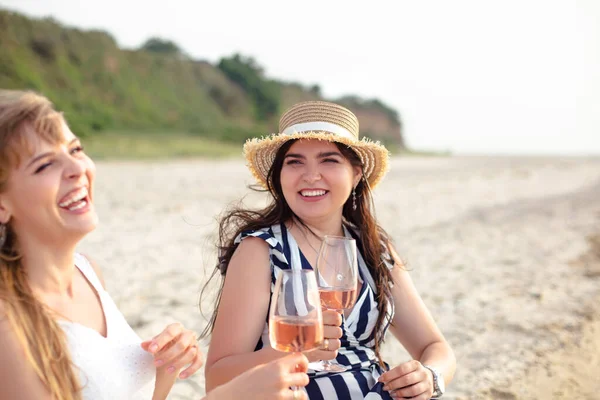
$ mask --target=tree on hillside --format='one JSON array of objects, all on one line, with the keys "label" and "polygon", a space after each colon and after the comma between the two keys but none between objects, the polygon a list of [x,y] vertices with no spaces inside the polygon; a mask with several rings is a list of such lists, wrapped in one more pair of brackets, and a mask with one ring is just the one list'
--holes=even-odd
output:
[{"label": "tree on hillside", "polygon": [[322,93],[320,85],[316,84],[313,84],[309,89],[310,92],[320,97],[322,96]]},{"label": "tree on hillside", "polygon": [[256,115],[259,120],[265,121],[278,114],[280,103],[280,89],[277,83],[264,77],[264,71],[256,62],[252,57],[244,57],[238,54],[235,54],[228,58],[222,58],[217,67],[232,81],[236,83],[246,91],[255,104]]},{"label": "tree on hillside", "polygon": [[172,41],[159,38],[155,37],[152,37],[143,44],[140,49],[146,51],[158,53],[169,54],[174,54],[179,55],[184,54],[180,48],[177,44]]}]

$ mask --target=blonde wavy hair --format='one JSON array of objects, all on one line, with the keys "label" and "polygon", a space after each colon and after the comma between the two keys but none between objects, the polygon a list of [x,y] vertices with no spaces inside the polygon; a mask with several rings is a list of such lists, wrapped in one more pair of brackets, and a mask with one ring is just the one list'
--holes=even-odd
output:
[{"label": "blonde wavy hair", "polygon": [[[80,385],[74,370],[64,334],[46,306],[35,297],[29,285],[19,252],[18,239],[12,230],[9,221],[4,226],[7,235],[4,243],[0,248],[0,299],[4,313],[0,317],[6,317],[24,350],[27,359],[54,399],[59,400],[82,400]],[[24,131],[32,128],[44,140],[54,143],[61,142],[62,135],[63,116],[53,108],[52,103],[46,98],[33,92],[23,91],[0,90],[0,193],[6,191],[10,170],[18,166],[25,152],[30,151]]]}]

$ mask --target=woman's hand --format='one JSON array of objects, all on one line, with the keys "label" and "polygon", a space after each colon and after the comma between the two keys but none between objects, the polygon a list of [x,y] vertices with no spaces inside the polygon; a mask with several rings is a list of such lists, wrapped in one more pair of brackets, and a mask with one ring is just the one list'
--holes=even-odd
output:
[{"label": "woman's hand", "polygon": [[185,328],[179,323],[174,323],[169,325],[159,334],[154,337],[150,340],[144,341],[141,345],[143,349],[151,353],[154,357],[154,366],[171,374],[189,364],[187,368],[179,374],[179,378],[184,379],[195,373],[203,365],[202,355],[198,348],[196,336],[193,332]]},{"label": "woman's hand", "polygon": [[379,377],[378,382],[384,383],[383,389],[390,392],[391,397],[400,399],[405,398],[410,398],[413,400],[429,400],[433,394],[434,389],[433,382],[433,376],[430,370],[426,369],[418,360],[411,360],[396,367],[386,372]]},{"label": "woman's hand", "polygon": [[323,329],[324,343],[320,349],[309,351],[304,353],[309,360],[311,362],[323,360],[331,360],[336,358],[338,353],[337,351],[341,346],[340,338],[342,337],[342,330],[340,326],[342,323],[342,318],[340,312],[332,310],[323,310],[322,314],[323,318],[324,331]]},{"label": "woman's hand", "polygon": [[295,353],[287,356],[253,368],[238,376],[229,382],[217,387],[206,395],[205,400],[236,400],[242,398],[246,400],[308,400],[304,390],[299,390],[295,393],[289,387],[294,386],[305,386],[310,382],[307,373],[308,361],[306,357],[300,353]]}]

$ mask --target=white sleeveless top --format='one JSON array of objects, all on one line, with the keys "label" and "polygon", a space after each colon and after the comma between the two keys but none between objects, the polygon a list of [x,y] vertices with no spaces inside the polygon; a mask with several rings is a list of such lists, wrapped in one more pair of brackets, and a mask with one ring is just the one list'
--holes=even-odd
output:
[{"label": "white sleeveless top", "polygon": [[93,268],[84,256],[75,254],[75,263],[77,267],[87,279],[98,293],[106,320],[107,332],[106,338],[93,329],[77,323],[59,319],[59,324],[65,332],[74,365],[79,371],[80,382],[83,387],[82,391],[84,400],[152,400],[156,370],[153,364],[153,358],[151,354],[143,350],[140,345],[142,341],[129,325],[109,295],[103,288]]}]

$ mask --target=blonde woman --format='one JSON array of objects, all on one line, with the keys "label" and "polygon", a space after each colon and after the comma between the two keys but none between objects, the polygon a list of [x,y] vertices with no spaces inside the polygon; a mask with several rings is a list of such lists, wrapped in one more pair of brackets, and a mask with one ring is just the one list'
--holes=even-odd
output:
[{"label": "blonde woman", "polygon": [[[105,289],[100,270],[86,257],[75,252],[75,247],[84,236],[95,228],[98,221],[93,202],[95,168],[92,161],[84,152],[80,141],[70,130],[61,114],[54,110],[48,99],[31,92],[0,90],[0,399],[39,400],[151,400],[165,399],[177,377],[184,379],[196,372],[203,363],[194,334],[179,324],[171,324],[154,337],[143,342],[129,326]],[[288,400],[294,398],[289,386],[303,386],[308,383],[306,357],[295,355],[256,368],[208,394],[206,400],[238,399],[241,392],[247,400],[271,399]]]},{"label": "blonde woman", "polygon": [[[279,271],[287,269],[311,269],[316,263],[318,250],[325,235],[345,236],[356,239],[359,254],[359,293],[353,309],[342,314],[329,310],[323,312],[325,341],[321,350],[305,353],[310,361],[333,359],[347,368],[346,373],[311,372],[306,392],[310,400],[407,398],[422,400],[441,397],[454,374],[455,360],[452,350],[422,301],[385,231],[375,218],[371,192],[382,180],[388,169],[388,151],[380,144],[359,138],[359,125],[356,116],[346,108],[327,102],[302,102],[291,107],[280,119],[279,133],[264,138],[249,140],[243,147],[247,163],[256,180],[270,193],[270,202],[264,209],[254,210],[238,207],[228,211],[221,220],[218,264],[215,271],[224,278],[209,330],[212,334],[205,372],[207,388],[223,384],[250,367],[283,356],[269,345],[267,317],[273,284]],[[389,329],[414,358],[410,361],[390,366],[380,358],[380,345]]]},{"label": "blonde woman", "polygon": [[144,342],[136,335],[105,290],[101,271],[84,255],[76,253],[75,248],[82,238],[96,227],[98,220],[93,201],[95,169],[93,162],[84,152],[80,141],[70,130],[61,114],[55,111],[47,99],[34,93],[0,90],[0,347],[0,397],[8,399],[165,399],[177,377],[186,379],[201,367],[202,360],[194,333],[177,323],[168,326],[154,337]]}]

